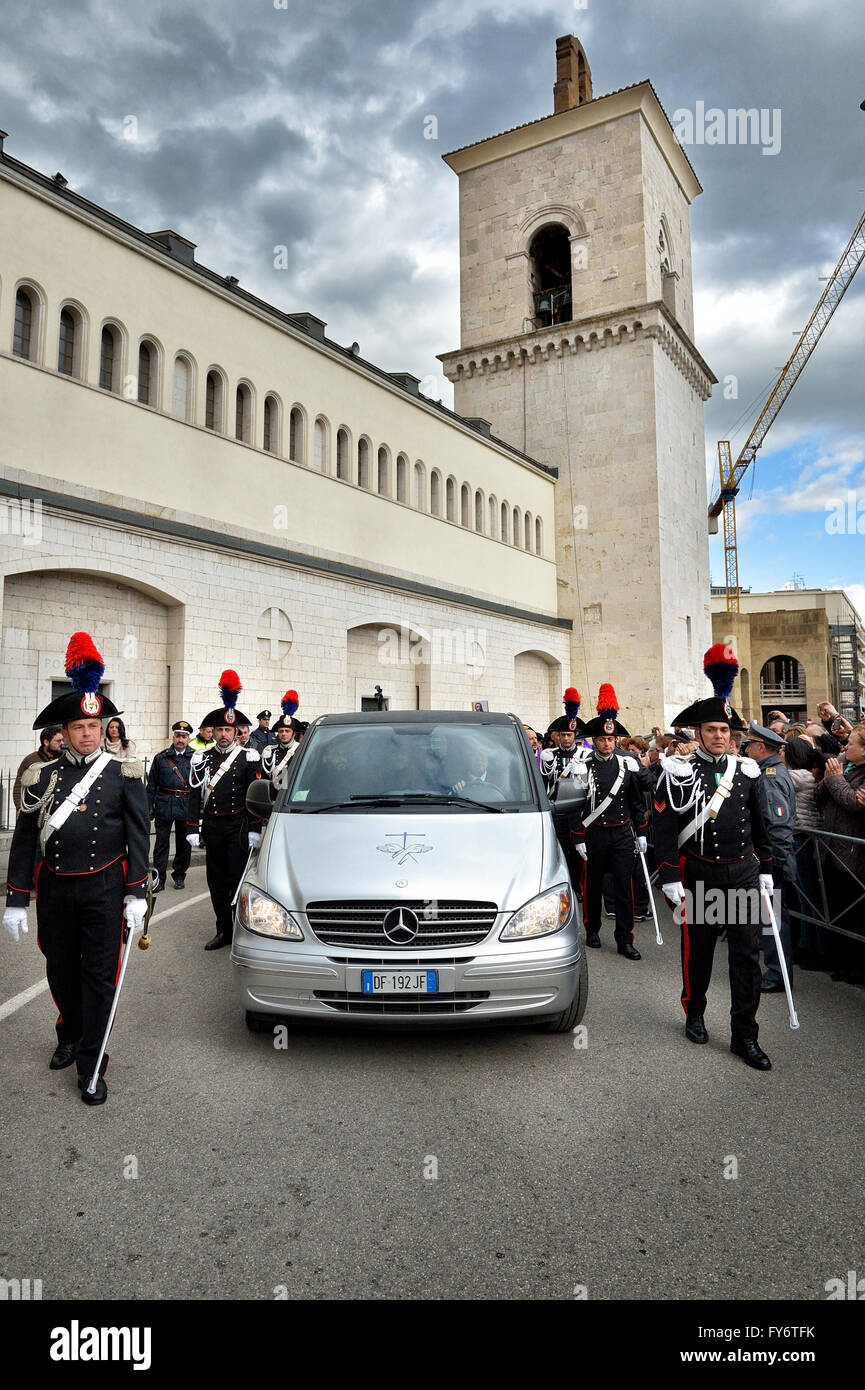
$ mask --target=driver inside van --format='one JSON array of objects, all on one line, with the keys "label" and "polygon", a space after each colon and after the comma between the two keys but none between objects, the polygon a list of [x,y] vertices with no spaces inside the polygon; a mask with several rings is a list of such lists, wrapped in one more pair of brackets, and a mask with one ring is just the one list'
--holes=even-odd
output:
[{"label": "driver inside van", "polygon": [[469,753],[466,763],[465,776],[453,784],[452,789],[454,793],[461,793],[465,789],[469,788],[469,795],[472,785],[487,781],[488,765],[488,758],[485,752],[475,749]]}]

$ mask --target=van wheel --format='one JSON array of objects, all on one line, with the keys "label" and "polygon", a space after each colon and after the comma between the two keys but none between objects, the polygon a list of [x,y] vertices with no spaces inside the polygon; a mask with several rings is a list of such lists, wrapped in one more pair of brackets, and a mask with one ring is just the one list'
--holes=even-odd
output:
[{"label": "van wheel", "polygon": [[588,996],[588,974],[587,961],[584,953],[582,957],[578,977],[576,993],[570,1006],[564,1011],[545,1020],[540,1026],[542,1031],[551,1033],[568,1032],[573,1030],[581,1021],[584,1015]]},{"label": "van wheel", "polygon": [[272,1032],[274,1025],[274,1020],[271,1016],[256,1013],[247,1010],[245,1015],[247,1028],[254,1033],[263,1033]]}]

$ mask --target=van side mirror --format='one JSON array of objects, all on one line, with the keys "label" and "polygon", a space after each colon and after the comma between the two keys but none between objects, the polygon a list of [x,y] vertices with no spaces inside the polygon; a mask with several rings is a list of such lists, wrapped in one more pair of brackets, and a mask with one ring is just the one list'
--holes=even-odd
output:
[{"label": "van side mirror", "polygon": [[246,808],[255,816],[265,820],[269,818],[272,812],[277,790],[269,779],[257,779],[248,786],[246,793]]},{"label": "van side mirror", "polygon": [[550,797],[554,818],[564,817],[574,813],[583,805],[587,797],[587,786],[584,778],[565,777],[560,779],[556,785]]}]

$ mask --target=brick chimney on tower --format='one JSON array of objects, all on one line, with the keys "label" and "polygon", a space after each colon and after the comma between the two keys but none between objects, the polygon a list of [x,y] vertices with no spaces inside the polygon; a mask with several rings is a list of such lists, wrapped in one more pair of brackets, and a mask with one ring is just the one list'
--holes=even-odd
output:
[{"label": "brick chimney on tower", "polygon": [[582,45],[574,35],[567,35],[558,38],[556,43],[557,79],[554,88],[554,113],[557,114],[584,104],[592,100],[592,82],[590,68]]}]

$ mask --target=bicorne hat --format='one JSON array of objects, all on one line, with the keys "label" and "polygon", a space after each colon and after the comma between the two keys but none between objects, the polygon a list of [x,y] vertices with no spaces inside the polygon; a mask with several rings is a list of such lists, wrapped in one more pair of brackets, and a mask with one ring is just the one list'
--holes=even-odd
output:
[{"label": "bicorne hat", "polygon": [[628,737],[628,730],[618,722],[619,704],[614,688],[609,683],[601,684],[597,704],[597,716],[586,723],[583,731],[585,736],[590,738],[608,735],[614,735],[618,737]]},{"label": "bicorne hat", "polygon": [[673,725],[694,728],[706,723],[727,723],[732,730],[745,731],[746,725],[730,704],[729,696],[740,667],[730,647],[718,642],[705,652],[703,666],[704,672],[713,686],[714,696],[696,702],[680,713],[672,720]]},{"label": "bicorne hat", "polygon": [[576,687],[569,687],[564,691],[563,702],[565,713],[550,724],[547,733],[556,732],[572,732],[581,736],[584,731],[584,722],[577,717],[582,699]]},{"label": "bicorne hat", "polygon": [[293,728],[296,732],[298,722],[292,718],[299,707],[299,698],[296,690],[287,690],[281,701],[282,715],[273,726],[272,731],[276,732],[282,728]]},{"label": "bicorne hat", "polygon": [[39,730],[56,723],[61,725],[84,718],[104,719],[119,716],[122,712],[106,697],[97,693],[104,671],[104,663],[90,636],[82,631],[72,635],[68,644],[64,670],[74,689],[57,697],[39,714],[33,725],[34,729]]},{"label": "bicorne hat", "polygon": [[251,722],[242,712],[236,709],[236,702],[242,687],[238,674],[230,668],[223,671],[219,679],[219,689],[223,706],[210,711],[201,722],[201,727],[210,726],[214,729],[222,727],[235,728],[239,725],[247,725]]}]

